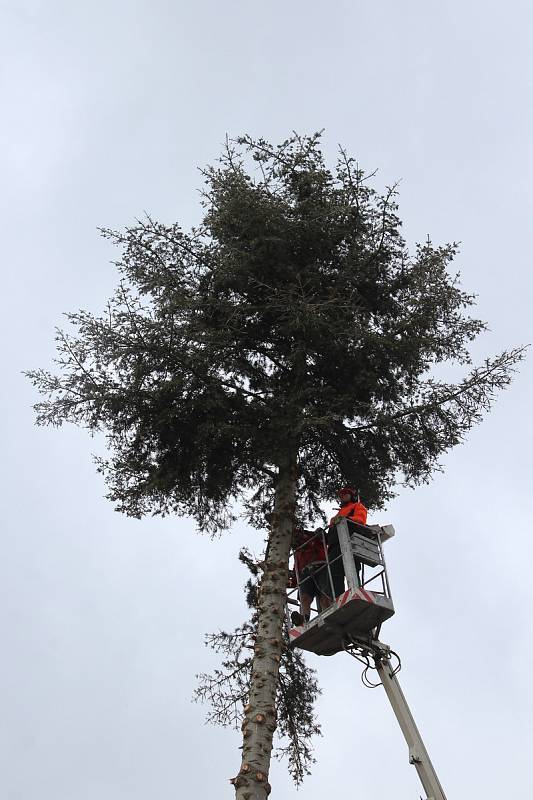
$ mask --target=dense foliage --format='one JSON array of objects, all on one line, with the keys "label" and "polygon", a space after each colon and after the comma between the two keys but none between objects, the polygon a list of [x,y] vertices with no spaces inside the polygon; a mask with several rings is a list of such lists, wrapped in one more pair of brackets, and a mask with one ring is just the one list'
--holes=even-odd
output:
[{"label": "dense foliage", "polygon": [[107,432],[110,456],[99,464],[118,509],[132,515],[173,512],[194,515],[201,528],[213,531],[229,524],[232,500],[256,494],[249,506],[251,520],[262,526],[262,509],[271,506],[274,469],[290,438],[298,452],[300,496],[315,514],[321,500],[332,499],[339,481],[357,484],[370,507],[382,505],[399,479],[411,484],[428,479],[443,452],[457,444],[490,403],[496,390],[508,384],[510,368],[521,355],[516,350],[486,362],[456,386],[430,379],[428,370],[440,361],[469,363],[467,344],[486,326],[463,313],[474,301],[447,270],[456,252],[455,244],[436,247],[427,241],[410,256],[401,235],[394,189],[378,195],[354,160],[342,151],[335,170],[327,169],[317,135],[301,138],[296,136],[277,147],[245,137],[228,146],[217,167],[206,169],[203,224],[190,232],[148,218],[123,232],[103,231],[123,252],[117,264],[123,280],[102,317],[83,311],[67,315],[74,333],[58,332],[59,375],[39,370],[29,373],[46,399],[37,406],[39,423],[60,424],[66,420]]}]

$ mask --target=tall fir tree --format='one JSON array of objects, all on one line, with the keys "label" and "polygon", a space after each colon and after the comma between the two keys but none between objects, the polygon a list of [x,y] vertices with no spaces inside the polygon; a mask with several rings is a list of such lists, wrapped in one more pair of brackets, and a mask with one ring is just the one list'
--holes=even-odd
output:
[{"label": "tall fir tree", "polygon": [[455,384],[432,378],[432,367],[442,363],[469,365],[468,345],[486,326],[466,313],[475,298],[460,289],[458,277],[448,272],[457,245],[434,246],[429,240],[410,254],[401,233],[394,188],[378,194],[356,162],[342,150],[334,169],[327,168],[317,135],[292,137],[278,146],[244,136],[227,144],[218,164],[204,171],[203,223],[189,232],[148,218],[123,232],[102,231],[121,248],[119,288],[101,317],[84,311],[68,314],[71,332],[58,331],[58,373],[36,370],[28,373],[45,398],[36,407],[39,424],[61,425],[65,420],[107,434],[108,457],[98,461],[117,509],[131,516],[174,513],[194,516],[201,530],[214,533],[232,524],[237,501],[251,524],[263,528],[269,511],[268,546],[262,572],[246,707],[244,711],[242,762],[234,781],[237,800],[265,800],[270,790],[268,780],[278,692],[289,554],[294,523],[320,513],[320,502],[332,500],[339,482],[357,485],[369,508],[381,508],[400,481],[411,486],[428,480],[445,452],[460,442],[508,382],[524,349],[506,351],[473,368]]}]

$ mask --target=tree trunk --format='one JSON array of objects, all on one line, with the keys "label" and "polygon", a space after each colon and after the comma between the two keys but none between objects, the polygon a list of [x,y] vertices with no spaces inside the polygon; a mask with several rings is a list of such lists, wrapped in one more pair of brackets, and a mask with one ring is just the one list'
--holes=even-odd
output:
[{"label": "tree trunk", "polygon": [[242,762],[238,775],[231,780],[236,790],[236,800],[266,800],[271,790],[268,780],[272,747],[273,734],[276,728],[276,700],[279,667],[282,649],[282,636],[286,606],[286,590],[294,514],[296,483],[296,458],[279,469],[275,493],[275,503],[260,590],[258,608],[259,614],[248,704],[245,708],[245,716],[242,727],[243,734]]}]

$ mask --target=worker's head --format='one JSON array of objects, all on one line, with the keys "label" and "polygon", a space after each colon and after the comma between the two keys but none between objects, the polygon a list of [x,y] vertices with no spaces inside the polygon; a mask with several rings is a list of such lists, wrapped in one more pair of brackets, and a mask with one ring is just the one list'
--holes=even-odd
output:
[{"label": "worker's head", "polygon": [[338,495],[341,503],[355,502],[358,498],[358,491],[351,487],[343,487],[338,490]]}]

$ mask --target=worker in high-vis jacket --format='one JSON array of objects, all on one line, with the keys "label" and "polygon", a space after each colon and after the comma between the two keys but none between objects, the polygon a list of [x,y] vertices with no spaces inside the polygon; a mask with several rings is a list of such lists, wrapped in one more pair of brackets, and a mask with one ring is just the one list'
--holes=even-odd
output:
[{"label": "worker in high-vis jacket", "polygon": [[[338,520],[343,517],[360,524],[366,524],[367,518],[367,509],[360,500],[358,492],[353,487],[342,487],[338,492],[340,506],[336,513],[330,520],[327,539],[328,545],[328,558],[331,577],[333,584],[334,596],[337,597],[345,591],[344,581],[344,569],[337,531],[335,525]],[[357,569],[360,566],[356,563]]]}]

